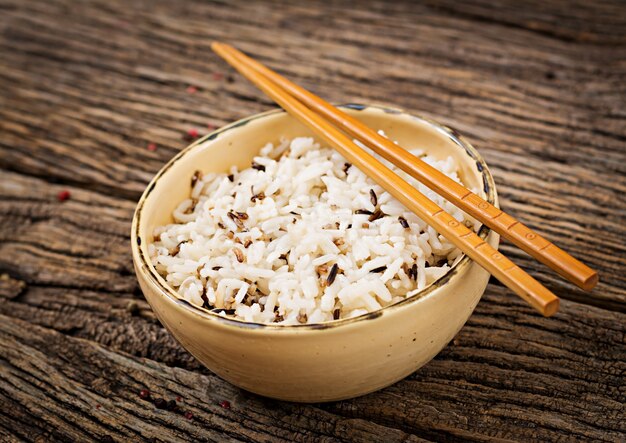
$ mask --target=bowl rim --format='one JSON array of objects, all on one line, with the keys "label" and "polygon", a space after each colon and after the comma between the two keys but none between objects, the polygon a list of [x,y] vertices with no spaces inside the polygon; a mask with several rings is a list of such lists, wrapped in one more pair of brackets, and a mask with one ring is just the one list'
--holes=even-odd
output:
[{"label": "bowl rim", "polygon": [[[179,152],[159,170],[147,186],[138,202],[132,219],[131,236],[132,255],[137,274],[141,272],[165,298],[193,314],[199,316],[203,319],[239,329],[254,330],[281,330],[285,331],[330,329],[375,319],[387,313],[424,301],[437,290],[453,279],[459,278],[460,274],[473,262],[464,252],[461,258],[448,272],[414,295],[389,306],[354,317],[313,324],[283,325],[249,322],[235,318],[225,317],[209,310],[192,304],[180,296],[174,289],[170,287],[156,270],[141,248],[142,240],[139,232],[143,207],[159,180],[180,158],[194,150],[207,141],[213,140],[225,132],[241,127],[250,122],[286,112],[278,108],[248,116],[220,128],[198,139]],[[483,189],[489,203],[497,205],[497,194],[494,179],[485,161],[473,146],[457,130],[432,120],[388,105],[372,104],[346,103],[335,106],[358,111],[372,109],[386,113],[402,115],[417,120],[442,134],[464,150],[476,162],[476,167],[483,179]],[[492,229],[483,224],[477,233],[483,240],[487,238]]]}]

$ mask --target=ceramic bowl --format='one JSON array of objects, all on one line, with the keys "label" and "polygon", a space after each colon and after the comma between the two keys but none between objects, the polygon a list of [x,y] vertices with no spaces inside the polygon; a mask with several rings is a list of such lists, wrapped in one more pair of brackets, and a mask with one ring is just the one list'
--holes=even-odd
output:
[{"label": "ceramic bowl", "polygon": [[[154,227],[170,222],[173,209],[190,194],[189,180],[195,170],[222,172],[234,164],[241,169],[249,166],[252,158],[266,142],[277,142],[281,136],[291,138],[312,133],[283,111],[276,110],[245,118],[203,137],[181,152],[162,168],[148,186],[137,206],[132,225],[132,251],[135,269],[143,293],[160,321],[181,344],[210,370],[240,388],[273,398],[301,402],[324,402],[355,397],[383,388],[407,376],[429,361],[454,337],[470,316],[486,287],[489,274],[465,256],[445,275],[426,288],[418,295],[391,306],[359,317],[320,324],[287,326],[256,324],[226,318],[190,304],[178,296],[152,266],[147,249]],[[389,137],[407,148],[420,147],[436,157],[453,156],[461,166],[461,176],[467,186],[477,189],[491,203],[497,204],[496,188],[487,166],[475,149],[454,131],[431,121],[391,108],[350,104],[343,106],[344,110],[371,127],[384,130]],[[496,248],[499,240],[496,233],[483,226],[478,234]]]}]

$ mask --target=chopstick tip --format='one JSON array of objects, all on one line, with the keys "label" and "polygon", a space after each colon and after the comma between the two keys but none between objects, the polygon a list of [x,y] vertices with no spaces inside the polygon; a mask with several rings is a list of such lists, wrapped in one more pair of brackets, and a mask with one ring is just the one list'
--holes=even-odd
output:
[{"label": "chopstick tip", "polygon": [[590,291],[596,286],[599,281],[599,276],[597,272],[593,271],[586,280],[584,280],[581,286],[583,290]]},{"label": "chopstick tip", "polygon": [[543,315],[546,317],[550,317],[554,315],[559,309],[560,304],[560,300],[559,298],[555,298],[555,299],[546,304],[544,308]]}]

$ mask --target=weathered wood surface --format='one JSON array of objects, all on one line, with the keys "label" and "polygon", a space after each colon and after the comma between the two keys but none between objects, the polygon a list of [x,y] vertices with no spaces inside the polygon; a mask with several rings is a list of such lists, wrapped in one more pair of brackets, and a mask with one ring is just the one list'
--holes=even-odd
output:
[{"label": "weathered wood surface", "polygon": [[[626,198],[626,6],[619,2],[451,2],[332,2],[206,2],[36,1],[0,0],[0,440],[85,441],[111,436],[115,440],[299,441],[540,440],[625,440],[626,352]],[[494,173],[504,208],[601,272],[601,284],[590,294],[578,290],[507,244],[502,249],[565,300],[560,313],[552,319],[541,318],[501,286],[493,283],[463,331],[436,359],[405,380],[380,392],[349,401],[310,406],[271,401],[240,391],[208,372],[180,347],[158,323],[140,293],[132,271],[128,234],[134,203],[157,168],[186,144],[181,137],[191,127],[208,132],[207,124],[219,125],[271,107],[270,103],[208,50],[212,39],[228,40],[332,101],[381,102],[412,110],[457,128],[480,149]],[[137,395],[144,388],[169,399],[182,396],[181,407],[194,413],[193,420],[155,408]],[[72,198],[62,203],[55,198],[60,190],[69,190]],[[200,88],[194,95],[185,91],[190,83]],[[231,401],[231,410],[219,407],[221,400]],[[150,142],[159,145],[155,152],[145,149]]]}]

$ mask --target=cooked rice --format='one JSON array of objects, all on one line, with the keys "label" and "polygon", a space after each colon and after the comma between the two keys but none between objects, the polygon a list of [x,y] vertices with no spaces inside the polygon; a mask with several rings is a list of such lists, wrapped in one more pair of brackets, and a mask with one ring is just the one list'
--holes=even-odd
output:
[{"label": "cooked rice", "polygon": [[[227,173],[193,174],[190,198],[181,202],[173,214],[174,223],[154,230],[155,242],[148,246],[152,261],[157,270],[180,295],[190,303],[250,322],[289,324],[316,323],[362,315],[413,296],[447,272],[462,254],[458,249],[332,149],[322,148],[312,138],[301,137],[264,146],[250,168],[240,171],[234,167]],[[460,221],[477,230],[478,224],[457,208],[403,172],[393,168],[396,172]],[[418,151],[411,152],[458,182],[457,165],[452,157],[439,161]]]}]

